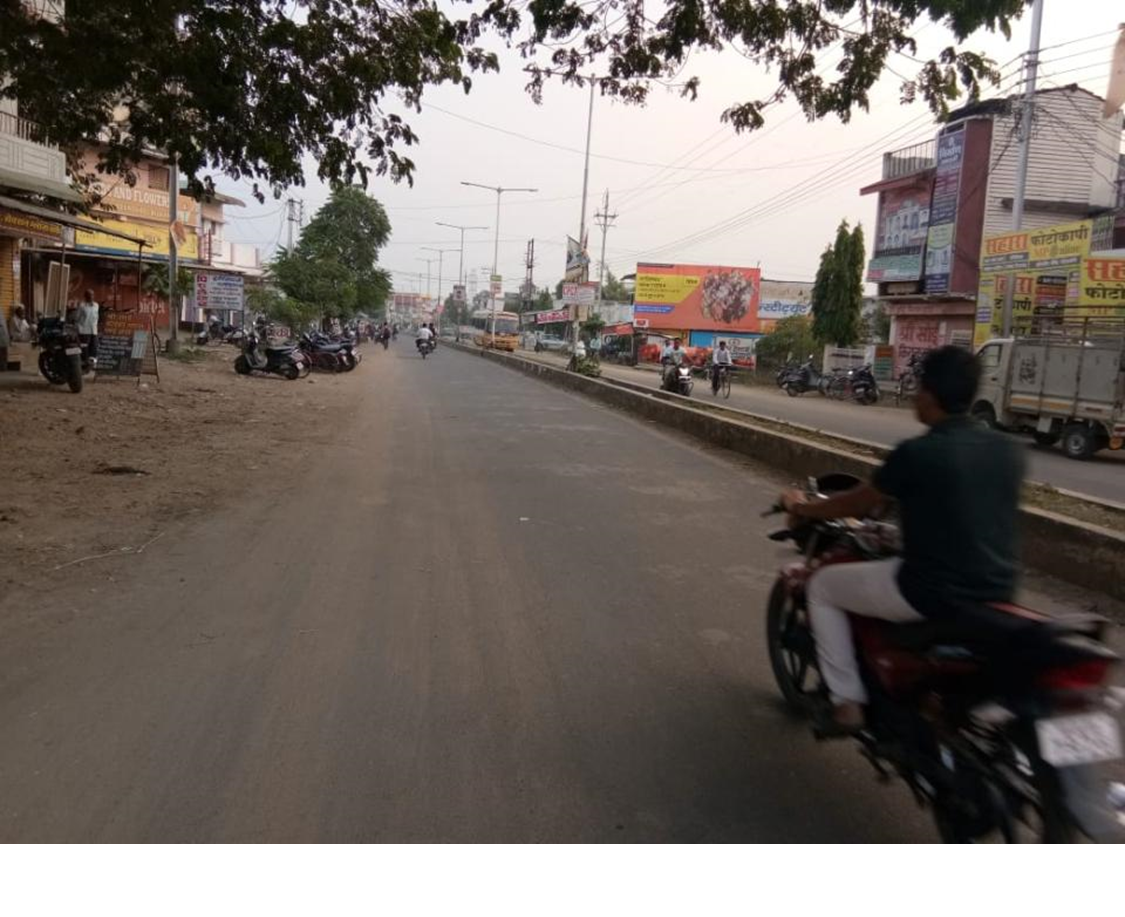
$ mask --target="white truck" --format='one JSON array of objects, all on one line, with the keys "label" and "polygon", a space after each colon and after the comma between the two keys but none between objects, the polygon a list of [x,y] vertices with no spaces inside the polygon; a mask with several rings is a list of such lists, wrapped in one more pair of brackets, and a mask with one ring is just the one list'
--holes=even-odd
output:
[{"label": "white truck", "polygon": [[982,368],[981,384],[972,411],[980,421],[1011,431],[1031,433],[1040,445],[1051,446],[1060,443],[1066,456],[1084,460],[1103,448],[1120,449],[1125,441],[1125,329],[1121,323],[1099,327],[1081,323],[1025,338],[990,340],[977,350]]}]

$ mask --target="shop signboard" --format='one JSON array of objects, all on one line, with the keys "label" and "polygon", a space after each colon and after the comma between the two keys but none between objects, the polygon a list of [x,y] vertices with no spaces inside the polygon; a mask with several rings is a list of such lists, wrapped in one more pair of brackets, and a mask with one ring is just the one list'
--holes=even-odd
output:
[{"label": "shop signboard", "polygon": [[198,272],[194,274],[195,288],[195,307],[200,310],[223,311],[242,311],[244,307],[244,279],[242,275],[222,272]]},{"label": "shop signboard", "polygon": [[1082,307],[1081,313],[1084,317],[1113,316],[1125,316],[1125,258],[1107,258],[1089,257],[1083,260],[1079,274],[1078,305]]},{"label": "shop signboard", "polygon": [[926,241],[924,283],[926,293],[943,293],[949,291],[954,248],[955,227],[964,152],[965,133],[963,127],[953,132],[943,134],[937,142],[935,176],[929,215],[929,222]]},{"label": "shop signboard", "polygon": [[637,318],[647,319],[663,328],[757,333],[760,327],[759,312],[761,282],[760,269],[754,268],[668,264],[638,264],[636,279],[634,313]]},{"label": "shop signboard", "polygon": [[886,344],[875,344],[872,362],[872,369],[874,377],[879,381],[892,381],[894,377],[895,363],[895,346]]},{"label": "shop signboard", "polygon": [[794,282],[772,281],[763,279],[761,282],[758,315],[762,332],[768,331],[772,323],[784,318],[808,315],[811,310],[811,295],[813,284],[805,282]]},{"label": "shop signboard", "polygon": [[[137,238],[143,239],[145,243],[143,253],[146,258],[153,257],[168,258],[170,248],[170,236],[168,224],[154,225],[107,219],[99,221],[107,228]],[[80,229],[75,232],[75,245],[79,250],[103,252],[114,254],[126,253],[136,257],[138,246],[128,240],[102,232]],[[182,241],[177,246],[178,257],[187,260],[198,260],[199,247],[197,233],[188,228]]]},{"label": "shop signboard", "polygon": [[28,214],[18,211],[0,208],[0,234],[7,234],[61,243],[64,237],[62,225]]},{"label": "shop signboard", "polygon": [[922,277],[924,252],[929,221],[931,186],[926,184],[888,190],[881,194],[876,238],[873,254],[868,266],[867,281],[874,282],[916,280]]},{"label": "shop signboard", "polygon": [[536,313],[535,318],[536,324],[546,324],[569,321],[570,317],[570,312],[567,308],[560,310],[553,310]]},{"label": "shop signboard", "polygon": [[135,311],[106,311],[103,327],[98,339],[97,375],[138,376],[145,374],[157,374],[156,356],[151,316]]},{"label": "shop signboard", "polygon": [[575,282],[582,281],[588,274],[589,259],[584,242],[581,243],[568,235],[567,240],[566,260],[564,280]]},{"label": "shop signboard", "polygon": [[755,363],[755,345],[760,336],[756,334],[734,334],[708,331],[704,332],[692,331],[689,341],[691,347],[706,349],[709,353],[714,351],[721,342],[725,342],[735,364],[746,367],[753,367]]},{"label": "shop signboard", "polygon": [[588,306],[596,302],[598,284],[594,282],[581,283],[577,282],[564,282],[562,289],[562,301],[568,305],[575,305]]},{"label": "shop signboard", "polygon": [[453,287],[453,298],[456,303],[464,303],[466,300],[466,295],[465,286],[462,284],[455,284]]}]

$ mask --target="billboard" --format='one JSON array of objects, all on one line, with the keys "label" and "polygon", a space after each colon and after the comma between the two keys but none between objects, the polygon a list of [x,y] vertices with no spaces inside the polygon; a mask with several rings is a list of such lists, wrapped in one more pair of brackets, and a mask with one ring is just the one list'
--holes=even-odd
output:
[{"label": "billboard", "polygon": [[931,187],[927,184],[889,190],[881,193],[876,237],[873,254],[868,266],[867,280],[873,282],[912,281],[922,278],[925,245],[928,230]]},{"label": "billboard", "polygon": [[219,311],[242,311],[244,302],[244,280],[242,275],[218,272],[196,272],[194,276],[195,288],[195,307],[200,310],[209,309]]},{"label": "billboard", "polygon": [[562,301],[568,305],[591,305],[596,301],[598,285],[596,282],[564,282],[562,288]]},{"label": "billboard", "polygon": [[788,317],[809,315],[811,308],[811,294],[813,286],[812,282],[794,282],[761,280],[760,299],[758,315],[763,331],[768,331],[771,326],[766,324]]},{"label": "billboard", "polygon": [[668,264],[642,264],[637,266],[634,313],[638,320],[648,319],[654,327],[699,330],[757,332],[760,325],[758,313],[761,288],[760,269],[754,268]]},{"label": "billboard", "polygon": [[925,260],[925,292],[930,293],[949,292],[954,250],[956,218],[964,156],[965,133],[963,126],[955,132],[943,134],[937,142],[935,178],[930,208]]}]

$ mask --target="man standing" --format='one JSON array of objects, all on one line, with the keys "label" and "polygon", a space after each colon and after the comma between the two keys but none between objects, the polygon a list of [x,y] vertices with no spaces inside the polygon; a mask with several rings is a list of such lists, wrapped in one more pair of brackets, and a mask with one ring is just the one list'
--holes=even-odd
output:
[{"label": "man standing", "polygon": [[77,311],[77,326],[80,339],[85,347],[92,367],[96,367],[99,312],[99,305],[94,299],[94,295],[92,289],[87,289],[84,294],[84,298]]}]

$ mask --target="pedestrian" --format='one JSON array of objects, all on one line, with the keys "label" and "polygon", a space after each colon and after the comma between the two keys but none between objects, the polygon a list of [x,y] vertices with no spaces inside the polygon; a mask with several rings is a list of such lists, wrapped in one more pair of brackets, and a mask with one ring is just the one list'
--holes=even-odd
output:
[{"label": "pedestrian", "polygon": [[96,366],[98,329],[100,305],[94,300],[94,294],[92,289],[87,289],[84,294],[84,298],[77,311],[77,326],[80,339],[86,350],[91,366]]},{"label": "pedestrian", "polygon": [[30,326],[25,317],[24,307],[18,303],[14,308],[8,322],[8,334],[12,342],[27,342],[31,341],[31,331]]}]

